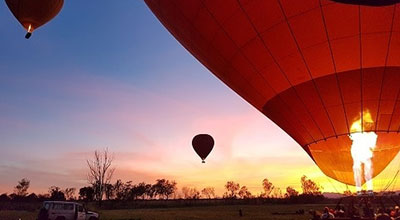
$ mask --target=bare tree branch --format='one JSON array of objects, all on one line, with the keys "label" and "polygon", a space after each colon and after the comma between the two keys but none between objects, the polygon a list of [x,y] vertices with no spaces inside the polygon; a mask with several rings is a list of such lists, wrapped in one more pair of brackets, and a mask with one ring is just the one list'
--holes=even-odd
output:
[{"label": "bare tree branch", "polygon": [[94,159],[86,161],[89,169],[89,171],[87,175],[88,183],[92,185],[95,191],[95,196],[97,200],[101,203],[107,184],[110,184],[112,177],[114,173],[115,169],[112,165],[113,160],[115,155],[110,155],[107,147],[105,150],[101,152],[96,150],[94,153]]}]

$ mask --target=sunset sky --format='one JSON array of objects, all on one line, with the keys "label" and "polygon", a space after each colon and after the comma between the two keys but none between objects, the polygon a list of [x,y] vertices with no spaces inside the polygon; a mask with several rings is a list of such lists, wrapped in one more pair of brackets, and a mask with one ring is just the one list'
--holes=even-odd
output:
[{"label": "sunset sky", "polygon": [[[327,192],[343,191],[345,186],[325,176],[301,147],[282,130],[213,75],[180,45],[161,24],[141,0],[101,1],[66,1],[63,10],[56,19],[34,32],[30,40],[24,39],[25,31],[9,11],[4,1],[0,5],[0,130],[0,193],[11,193],[18,180],[25,177],[31,180],[31,191],[43,193],[52,185],[77,188],[87,185],[86,174],[87,170],[86,159],[91,158],[94,151],[106,148],[115,154],[114,164],[116,168],[114,179],[131,180],[135,183],[143,181],[153,183],[158,177],[176,180],[180,189],[184,186],[201,188],[208,186],[215,187],[218,194],[222,194],[225,181],[232,180],[247,186],[255,194],[261,193],[261,182],[265,177],[283,189],[290,185],[300,190],[300,176],[305,175],[321,184]],[[203,165],[191,146],[191,140],[197,133],[210,133],[216,141],[214,149]]]}]

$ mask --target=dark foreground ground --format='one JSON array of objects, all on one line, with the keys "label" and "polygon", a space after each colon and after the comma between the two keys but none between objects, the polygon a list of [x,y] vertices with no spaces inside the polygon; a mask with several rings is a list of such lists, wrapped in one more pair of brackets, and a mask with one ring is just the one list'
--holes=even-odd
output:
[{"label": "dark foreground ground", "polygon": [[[216,206],[198,207],[176,208],[141,209],[108,210],[97,210],[100,214],[100,219],[104,220],[182,220],[232,220],[239,219],[244,220],[248,219],[263,220],[282,220],[297,219],[301,220],[310,219],[311,217],[308,213],[308,209],[322,210],[324,206],[335,206],[332,204],[297,204],[293,205],[236,205]],[[0,210],[0,220],[35,220],[38,211],[4,211]],[[298,215],[294,214],[299,209],[303,209],[307,211],[304,215]],[[284,214],[279,215],[273,214],[271,213],[292,213],[292,214]],[[242,209],[243,216],[239,217],[239,210]]]}]

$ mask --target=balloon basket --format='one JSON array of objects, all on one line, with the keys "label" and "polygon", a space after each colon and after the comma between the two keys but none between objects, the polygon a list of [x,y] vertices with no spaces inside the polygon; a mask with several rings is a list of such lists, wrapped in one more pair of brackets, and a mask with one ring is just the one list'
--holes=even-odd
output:
[{"label": "balloon basket", "polygon": [[27,32],[25,36],[26,39],[29,39],[32,35],[32,33],[28,32]]},{"label": "balloon basket", "polygon": [[203,163],[205,163],[204,159],[202,162]]}]

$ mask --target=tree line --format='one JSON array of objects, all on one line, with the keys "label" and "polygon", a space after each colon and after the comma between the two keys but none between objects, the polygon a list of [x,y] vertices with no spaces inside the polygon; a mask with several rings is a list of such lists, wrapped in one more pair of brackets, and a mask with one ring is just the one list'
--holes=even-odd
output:
[{"label": "tree line", "polygon": [[154,184],[142,182],[134,185],[132,181],[123,182],[122,180],[117,180],[114,184],[108,183],[103,185],[104,193],[102,198],[97,197],[101,194],[96,193],[98,185],[94,185],[82,187],[77,192],[76,188],[68,188],[62,189],[56,186],[50,186],[47,193],[43,194],[27,193],[30,186],[30,180],[23,177],[14,188],[14,192],[9,195],[5,193],[0,196],[0,201],[37,201],[54,200],[58,201],[73,200],[81,200],[86,202],[107,200],[126,201],[160,199],[160,200],[177,199],[214,199],[218,198],[229,199],[275,198],[276,199],[282,199],[296,197],[302,195],[311,195],[316,196],[321,195],[321,187],[313,181],[304,176],[300,179],[302,190],[302,194],[292,187],[287,187],[284,194],[280,188],[275,186],[267,179],[262,180],[262,187],[263,191],[257,195],[253,195],[247,187],[233,181],[229,181],[224,185],[225,191],[221,197],[216,195],[214,187],[206,187],[200,190],[194,187],[183,186],[179,193],[176,181],[164,179],[157,179]]},{"label": "tree line", "polygon": [[[52,186],[48,189],[48,193],[36,195],[35,193],[28,194],[28,190],[30,185],[30,180],[23,178],[14,188],[14,193],[0,195],[0,201],[19,201],[70,200],[97,201],[101,205],[102,200],[114,200],[123,201],[144,200],[161,199],[165,200],[172,199],[208,199],[221,198],[216,195],[214,188],[210,186],[199,190],[194,187],[188,187],[186,186],[181,189],[181,193],[178,193],[177,182],[173,180],[161,179],[157,179],[154,184],[142,182],[134,185],[132,181],[123,182],[122,180],[118,180],[114,183],[111,182],[115,169],[112,165],[113,157],[106,148],[104,151],[95,151],[93,159],[86,161],[89,169],[87,176],[89,185],[81,188],[77,192],[76,188],[68,188],[62,189],[56,186]],[[302,195],[292,187],[288,186],[283,192],[281,188],[275,186],[267,178],[262,181],[262,187],[263,191],[257,195],[253,195],[250,191],[247,186],[240,186],[240,184],[233,181],[229,181],[224,185],[225,191],[221,197],[225,199],[271,198],[280,199],[297,197],[301,195],[321,196],[321,186],[304,176],[300,180],[302,191]]]}]

